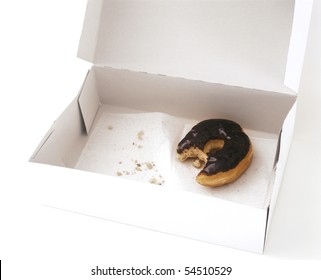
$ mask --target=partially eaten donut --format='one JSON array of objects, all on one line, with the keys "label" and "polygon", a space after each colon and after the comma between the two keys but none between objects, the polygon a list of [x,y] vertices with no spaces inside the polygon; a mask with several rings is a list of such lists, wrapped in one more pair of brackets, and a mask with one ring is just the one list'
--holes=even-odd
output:
[{"label": "partially eaten donut", "polygon": [[232,182],[236,180],[244,173],[251,163],[253,155],[253,148],[249,138],[240,125],[230,120],[222,119],[209,119],[196,124],[179,143],[177,149],[178,158],[183,161],[189,158],[194,158],[194,166],[202,169],[196,177],[196,181],[201,185],[213,187],[221,186]]}]

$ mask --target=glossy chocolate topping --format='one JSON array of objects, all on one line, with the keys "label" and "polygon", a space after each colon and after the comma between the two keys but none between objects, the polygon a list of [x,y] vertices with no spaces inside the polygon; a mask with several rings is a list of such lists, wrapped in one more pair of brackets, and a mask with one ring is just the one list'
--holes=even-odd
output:
[{"label": "glossy chocolate topping", "polygon": [[207,175],[212,175],[221,172],[225,172],[236,167],[242,159],[246,156],[249,151],[251,143],[249,138],[243,131],[240,125],[232,121],[223,119],[209,119],[201,122],[194,126],[178,144],[177,153],[180,154],[186,149],[193,147],[203,150],[206,143],[211,140],[224,140],[224,145],[222,149],[209,151],[207,161],[201,173],[205,173]]}]

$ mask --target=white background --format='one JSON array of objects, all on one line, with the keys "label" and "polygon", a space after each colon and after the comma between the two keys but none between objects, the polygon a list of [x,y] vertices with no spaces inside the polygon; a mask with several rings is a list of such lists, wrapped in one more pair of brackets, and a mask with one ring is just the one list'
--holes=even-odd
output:
[{"label": "white background", "polygon": [[[135,267],[172,268],[184,270],[184,266],[233,266],[233,271],[229,279],[271,279],[277,276],[310,279],[321,279],[321,237],[321,150],[320,146],[321,126],[321,28],[314,30],[308,48],[298,100],[298,111],[295,136],[273,219],[264,255],[259,255],[142,229],[42,206],[37,195],[41,186],[33,185],[29,175],[30,165],[28,159],[51,124],[75,96],[90,65],[76,58],[77,49],[86,5],[86,0],[26,1],[0,1],[0,92],[1,96],[0,109],[1,132],[0,159],[0,255],[3,279],[96,279],[89,273],[94,266],[125,268]],[[162,277],[162,279],[211,279],[211,276],[186,276],[182,274],[174,277]],[[317,17],[321,27],[321,6],[318,1]],[[43,185],[49,179],[43,172]],[[117,279],[126,279],[118,275]]]}]

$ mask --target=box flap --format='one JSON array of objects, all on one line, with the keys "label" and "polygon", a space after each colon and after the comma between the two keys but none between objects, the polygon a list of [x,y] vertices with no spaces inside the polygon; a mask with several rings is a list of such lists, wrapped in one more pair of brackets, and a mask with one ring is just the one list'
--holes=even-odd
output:
[{"label": "box flap", "polygon": [[97,46],[100,21],[100,16],[102,12],[102,8],[103,6],[104,0],[88,0],[82,33],[80,40],[80,44],[78,50],[78,56],[92,63],[95,59],[95,51]]},{"label": "box flap", "polygon": [[[100,0],[98,1],[88,0],[87,10],[82,34],[79,47],[78,56],[100,66],[107,66],[132,70],[212,82],[231,85],[294,94],[284,83],[291,33],[296,33],[292,29],[295,1],[291,0],[275,1],[268,0],[260,1],[253,0],[247,1],[202,1],[197,0],[183,1],[145,1],[141,0],[129,1]],[[306,50],[300,49],[301,53]]]},{"label": "box flap", "polygon": [[307,42],[310,24],[313,2],[313,0],[297,0],[295,3],[294,17],[291,37],[288,55],[286,71],[285,76],[285,84],[290,88],[296,92],[298,92],[300,83],[303,64]]},{"label": "box flap", "polygon": [[97,89],[96,86],[94,74],[90,71],[87,75],[84,83],[79,94],[78,99],[79,108],[82,116],[87,134],[89,133],[95,119],[98,109],[100,105],[100,102]]},{"label": "box flap", "polygon": [[[289,112],[284,122],[279,139],[277,155],[275,160],[275,164],[271,178],[271,184],[273,184],[273,189],[271,193],[268,198],[270,201],[269,210],[269,216],[273,215],[274,210],[281,185],[284,172],[293,137],[296,112],[297,104],[295,103]],[[267,226],[267,232],[269,229],[270,223],[268,221]]]}]

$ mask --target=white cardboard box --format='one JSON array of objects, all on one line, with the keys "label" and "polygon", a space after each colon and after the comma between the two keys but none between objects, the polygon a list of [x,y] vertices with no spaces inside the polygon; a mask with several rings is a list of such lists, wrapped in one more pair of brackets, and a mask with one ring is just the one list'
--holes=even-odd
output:
[{"label": "white cardboard box", "polygon": [[[96,184],[83,184],[82,171],[65,170],[73,175],[75,180],[72,185],[64,184],[43,195],[44,204],[102,218],[254,252],[262,253],[272,214],[280,186],[292,137],[295,115],[296,95],[303,62],[312,2],[299,1],[118,1],[89,0],[79,47],[79,57],[94,63],[87,75],[78,95],[54,123],[32,156],[30,161],[105,174],[106,176],[93,175],[103,183]],[[254,156],[252,165],[238,181],[222,188],[209,189],[196,184],[193,179],[198,172],[187,163],[178,162],[176,158],[176,145],[188,129],[200,120],[217,117],[231,119],[241,124],[250,136],[254,146]],[[59,175],[62,170],[52,167],[52,177]]]}]

